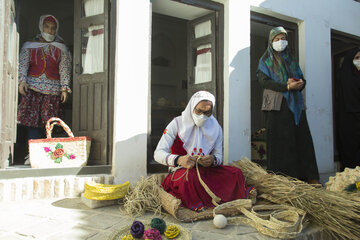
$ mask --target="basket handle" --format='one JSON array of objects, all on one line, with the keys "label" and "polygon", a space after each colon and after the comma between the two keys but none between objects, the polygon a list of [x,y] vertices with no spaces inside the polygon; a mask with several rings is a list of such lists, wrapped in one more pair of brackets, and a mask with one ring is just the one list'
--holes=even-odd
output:
[{"label": "basket handle", "polygon": [[54,125],[60,125],[65,131],[68,135],[70,137],[74,137],[74,136],[71,130],[68,125],[59,118],[53,117],[49,119],[46,124],[46,132],[47,138],[52,138],[52,132]]}]

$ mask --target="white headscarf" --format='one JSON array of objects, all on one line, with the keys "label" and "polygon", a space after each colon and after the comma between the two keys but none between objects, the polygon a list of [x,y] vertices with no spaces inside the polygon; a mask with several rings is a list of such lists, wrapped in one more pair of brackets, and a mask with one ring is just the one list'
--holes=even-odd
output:
[{"label": "white headscarf", "polygon": [[199,91],[194,94],[191,98],[185,109],[182,113],[183,114],[175,119],[178,125],[178,133],[179,137],[182,141],[184,143],[183,148],[187,151],[188,155],[209,155],[213,149],[215,145],[219,135],[221,131],[221,127],[212,114],[201,127],[196,126],[194,121],[192,117],[192,113],[197,104],[201,101],[206,100],[211,101],[214,109],[215,103],[215,97],[210,93],[206,91]]},{"label": "white headscarf", "polygon": [[[26,48],[24,49],[31,48],[40,48],[44,47],[48,45],[52,45],[58,48],[66,54],[67,54],[70,59],[71,59],[71,56],[69,51],[65,44],[61,43],[63,42],[63,39],[58,35],[59,23],[57,19],[52,15],[47,14],[45,15],[40,16],[39,25],[39,29],[41,33],[40,35],[44,34],[43,33],[43,24],[45,19],[50,16],[51,17],[55,19],[56,23],[56,30],[55,37],[54,41],[50,42],[38,42],[28,41],[23,44],[22,48]],[[55,60],[55,58],[54,53],[51,53],[51,54]]]},{"label": "white headscarf", "polygon": [[57,36],[58,35],[59,23],[57,19],[52,15],[48,14],[40,16],[39,25],[39,29],[42,34],[43,32],[43,28],[44,20],[48,17],[52,17],[56,22],[56,31],[55,36]]}]

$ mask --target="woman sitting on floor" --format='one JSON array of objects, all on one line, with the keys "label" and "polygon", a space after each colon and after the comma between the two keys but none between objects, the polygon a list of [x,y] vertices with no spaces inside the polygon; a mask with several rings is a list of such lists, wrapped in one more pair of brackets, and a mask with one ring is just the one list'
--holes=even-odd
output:
[{"label": "woman sitting on floor", "polygon": [[[159,142],[154,154],[155,161],[170,167],[170,172],[161,185],[166,191],[182,201],[182,205],[195,211],[201,211],[205,208],[214,207],[218,204],[238,199],[246,199],[254,188],[246,185],[243,175],[240,169],[235,167],[222,165],[222,145],[223,139],[221,127],[215,118],[212,114],[215,103],[215,98],[211,93],[204,91],[199,91],[192,96],[182,115],[172,120],[165,130]],[[211,197],[199,180],[197,173],[198,168],[200,177],[215,196]]]}]

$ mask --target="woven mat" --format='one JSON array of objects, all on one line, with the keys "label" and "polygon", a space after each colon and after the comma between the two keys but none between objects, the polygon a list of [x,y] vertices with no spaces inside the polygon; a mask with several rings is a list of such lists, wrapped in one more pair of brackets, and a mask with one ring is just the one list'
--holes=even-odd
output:
[{"label": "woven mat", "polygon": [[[108,238],[108,240],[121,240],[123,236],[130,234],[130,231],[131,225],[129,225],[124,227],[119,230],[114,231]],[[180,234],[174,239],[179,240],[190,240],[192,239],[192,235],[191,234],[188,230],[181,226],[176,224],[171,223],[167,223],[168,226],[173,225],[177,226],[179,228],[180,232]],[[146,230],[150,228],[150,224],[144,224]],[[162,239],[168,240],[170,238],[167,238],[163,233],[162,235]]]}]

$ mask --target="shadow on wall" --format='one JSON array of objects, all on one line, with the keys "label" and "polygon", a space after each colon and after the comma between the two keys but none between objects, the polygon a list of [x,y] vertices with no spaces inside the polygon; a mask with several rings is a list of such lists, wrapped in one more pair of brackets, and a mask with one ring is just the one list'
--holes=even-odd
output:
[{"label": "shadow on wall", "polygon": [[121,184],[129,180],[132,184],[139,180],[141,176],[147,176],[147,149],[148,133],[141,133],[143,134],[138,134],[121,141],[117,141],[115,140],[112,159],[113,159],[112,168],[112,175],[114,175],[114,184]]},{"label": "shadow on wall", "polygon": [[250,147],[251,131],[250,93],[250,47],[246,47],[238,52],[230,62],[231,70],[229,74],[229,96],[232,96],[229,100],[229,150],[228,159],[224,159],[225,163],[229,164],[233,161],[239,160],[240,158],[245,157],[250,158]]}]

